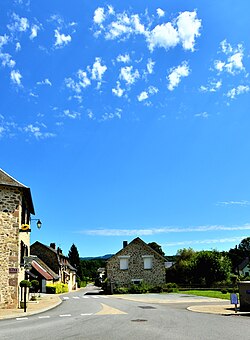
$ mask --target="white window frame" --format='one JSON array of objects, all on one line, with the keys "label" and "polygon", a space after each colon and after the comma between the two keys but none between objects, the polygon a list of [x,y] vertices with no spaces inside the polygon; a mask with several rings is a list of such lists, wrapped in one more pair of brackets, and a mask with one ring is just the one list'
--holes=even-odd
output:
[{"label": "white window frame", "polygon": [[153,260],[154,256],[152,255],[144,255],[142,256],[144,264],[144,268],[145,270],[149,270],[153,268]]},{"label": "white window frame", "polygon": [[129,262],[129,260],[130,256],[125,256],[126,255],[122,256],[118,256],[118,257],[120,261],[120,270],[128,270]]}]

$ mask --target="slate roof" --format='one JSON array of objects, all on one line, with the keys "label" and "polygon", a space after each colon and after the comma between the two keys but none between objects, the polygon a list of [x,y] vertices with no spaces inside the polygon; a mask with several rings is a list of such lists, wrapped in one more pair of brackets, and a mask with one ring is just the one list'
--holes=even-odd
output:
[{"label": "slate roof", "polygon": [[4,171],[5,170],[0,169],[0,186],[2,185],[12,187],[16,187],[22,190],[23,193],[26,198],[28,206],[30,213],[34,215],[35,213],[32,198],[30,188],[29,188],[20,182],[15,179]]},{"label": "slate roof", "polygon": [[141,238],[138,237],[134,239],[123,248],[114,255],[107,260],[107,263],[111,258],[112,260],[112,257],[122,254],[124,250],[125,249],[129,246],[133,245],[134,243],[138,243],[138,242],[143,244],[146,249],[147,247],[150,252],[155,254],[155,256],[159,257],[166,262],[165,256],[164,258],[161,254],[160,254],[157,252],[141,239]]},{"label": "slate roof", "polygon": [[31,266],[47,280],[53,280],[51,279],[58,280],[59,278],[59,276],[45,264],[42,260],[37,257],[32,261]]}]

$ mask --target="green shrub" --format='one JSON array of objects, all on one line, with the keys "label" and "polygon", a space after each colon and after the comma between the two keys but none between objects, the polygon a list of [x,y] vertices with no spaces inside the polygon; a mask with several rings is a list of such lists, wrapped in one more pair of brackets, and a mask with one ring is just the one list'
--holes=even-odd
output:
[{"label": "green shrub", "polygon": [[21,286],[19,287],[31,287],[31,282],[27,280],[22,280],[19,285]]},{"label": "green shrub", "polygon": [[39,288],[39,281],[37,280],[32,280],[31,283],[31,285],[35,292],[37,292],[37,291]]},{"label": "green shrub", "polygon": [[225,288],[222,288],[221,291],[222,294],[225,294],[229,291]]},{"label": "green shrub", "polygon": [[171,283],[167,283],[161,288],[163,288],[163,292],[171,293],[172,292],[178,292],[179,288],[178,290],[178,285],[175,283],[173,283],[169,282]]},{"label": "green shrub", "polygon": [[143,294],[148,292],[150,288],[151,287],[143,282],[142,282],[138,284],[134,284],[129,287],[129,293],[134,294]]},{"label": "green shrub", "polygon": [[65,293],[68,292],[68,285],[66,284],[64,284],[60,282],[59,282],[55,284],[50,284],[46,285],[46,293],[55,294]]},{"label": "green shrub", "polygon": [[114,289],[114,293],[117,294],[128,294],[129,292],[129,288],[127,287],[118,287]]},{"label": "green shrub", "polygon": [[149,287],[149,292],[152,293],[162,293],[163,291],[163,286],[158,285],[156,286]]},{"label": "green shrub", "polygon": [[56,294],[56,287],[53,285],[52,284],[48,284],[47,286],[46,284],[46,293],[49,294]]}]

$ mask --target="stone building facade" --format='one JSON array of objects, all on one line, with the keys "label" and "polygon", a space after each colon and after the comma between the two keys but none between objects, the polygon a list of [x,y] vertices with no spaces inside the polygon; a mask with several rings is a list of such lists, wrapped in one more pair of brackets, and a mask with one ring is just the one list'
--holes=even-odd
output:
[{"label": "stone building facade", "polygon": [[22,184],[0,169],[0,308],[17,308],[19,304],[19,282],[25,278],[24,261],[24,257],[29,255],[30,243],[30,214],[34,214],[34,209],[30,189]]},{"label": "stone building facade", "polygon": [[45,245],[38,241],[34,242],[30,248],[31,254],[36,256],[42,260],[51,270],[58,275],[58,281],[63,283],[68,284],[69,291],[76,289],[76,270],[69,262],[67,256],[63,255],[62,250],[58,247],[57,249],[55,243],[51,243],[50,246]]},{"label": "stone building facade", "polygon": [[117,286],[127,286],[136,283],[144,282],[151,285],[158,285],[166,283],[166,274],[165,265],[166,259],[154,250],[138,237],[128,244],[124,241],[124,247],[107,261],[107,277],[109,281],[114,283]]}]

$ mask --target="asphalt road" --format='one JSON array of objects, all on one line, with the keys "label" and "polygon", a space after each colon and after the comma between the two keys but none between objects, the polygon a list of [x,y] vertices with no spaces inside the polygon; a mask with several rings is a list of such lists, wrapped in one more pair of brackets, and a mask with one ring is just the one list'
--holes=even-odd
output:
[{"label": "asphalt road", "polygon": [[36,340],[40,339],[47,340],[77,339],[96,340],[117,340],[124,339],[128,340],[176,339],[205,340],[209,339],[228,340],[233,340],[238,339],[245,340],[250,340],[250,333],[249,329],[250,321],[249,317],[239,316],[225,316],[190,312],[186,308],[191,304],[187,302],[175,303],[174,299],[171,303],[162,304],[147,302],[147,296],[141,301],[132,301],[120,299],[116,297],[75,292],[63,296],[63,303],[57,307],[44,313],[24,318],[0,321],[0,339],[23,340]]}]

